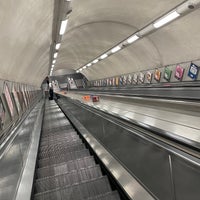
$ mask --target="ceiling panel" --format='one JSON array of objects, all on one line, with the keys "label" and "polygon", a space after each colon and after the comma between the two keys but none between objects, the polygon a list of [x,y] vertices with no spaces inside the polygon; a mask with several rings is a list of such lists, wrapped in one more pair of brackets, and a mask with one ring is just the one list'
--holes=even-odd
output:
[{"label": "ceiling panel", "polygon": [[0,23],[1,30],[0,37],[0,55],[1,65],[0,78],[5,79],[37,85],[39,86],[41,84],[41,80],[47,75],[49,66],[49,53],[51,41],[52,27],[53,12],[54,0],[47,0],[43,1],[39,0],[17,0],[7,0],[5,1],[0,1],[0,14],[1,12]]}]

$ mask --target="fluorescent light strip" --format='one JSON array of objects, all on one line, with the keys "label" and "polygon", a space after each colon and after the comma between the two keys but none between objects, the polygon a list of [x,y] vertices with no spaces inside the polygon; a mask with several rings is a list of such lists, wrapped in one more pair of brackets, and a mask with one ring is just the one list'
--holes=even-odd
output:
[{"label": "fluorescent light strip", "polygon": [[86,65],[88,66],[89,67],[93,64],[90,63]]},{"label": "fluorescent light strip", "polygon": [[164,25],[174,20],[180,16],[180,14],[176,11],[174,11],[170,13],[160,19],[154,23],[153,22],[153,26],[156,28],[159,28]]},{"label": "fluorescent light strip", "polygon": [[130,44],[134,42],[139,39],[139,38],[136,34],[132,36],[127,39],[127,42]]},{"label": "fluorescent light strip", "polygon": [[57,51],[60,47],[61,43],[57,43],[55,47],[55,48]]},{"label": "fluorescent light strip", "polygon": [[59,34],[62,35],[64,34],[67,26],[68,20],[67,18],[65,21],[64,19],[61,23],[61,25]]},{"label": "fluorescent light strip", "polygon": [[53,60],[52,63],[55,64],[56,62],[56,60]]},{"label": "fluorescent light strip", "polygon": [[57,52],[55,53],[54,54],[54,58],[57,58],[58,54]]},{"label": "fluorescent light strip", "polygon": [[113,53],[114,53],[120,50],[122,48],[119,46],[114,47],[111,51]]},{"label": "fluorescent light strip", "polygon": [[91,63],[95,63],[94,64],[98,62],[100,60],[96,59]]},{"label": "fluorescent light strip", "polygon": [[109,56],[106,54],[104,54],[99,58],[104,59]]}]

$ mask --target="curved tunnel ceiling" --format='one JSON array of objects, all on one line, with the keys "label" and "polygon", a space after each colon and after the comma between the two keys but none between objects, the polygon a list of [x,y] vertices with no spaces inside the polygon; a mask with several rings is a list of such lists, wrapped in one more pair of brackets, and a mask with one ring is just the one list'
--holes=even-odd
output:
[{"label": "curved tunnel ceiling", "polygon": [[[86,64],[130,35],[166,13],[184,1],[182,0],[122,0],[72,0],[71,5],[73,10],[69,17],[67,30],[62,39],[57,61],[55,67],[55,71],[61,69],[76,69]],[[23,82],[39,86],[49,71],[49,61],[51,53],[50,46],[54,41],[52,41],[52,28],[54,11],[54,3],[59,1],[49,0],[42,1],[40,0],[21,0],[17,1],[11,0],[0,1],[0,23],[1,27],[0,40],[0,58],[1,62],[0,73],[0,78],[19,82]],[[199,58],[200,40],[200,31],[199,20],[200,14],[199,9],[148,35],[135,43],[86,70],[82,71],[89,80],[93,80],[136,71],[148,69],[169,64],[191,60]]]},{"label": "curved tunnel ceiling", "polygon": [[0,2],[0,25],[1,29],[0,36],[0,64],[1,62],[0,71],[0,78],[3,79],[19,82],[26,83],[39,86],[44,78],[48,74],[49,62],[50,46],[52,38],[51,39],[52,30],[53,12],[54,0],[44,0],[46,1],[38,0],[4,0]]},{"label": "curved tunnel ceiling", "polygon": [[[85,1],[77,0],[72,0],[72,13],[69,18],[68,27],[66,32],[62,40],[61,47],[57,61],[56,69],[70,68],[76,69],[86,64],[122,40],[172,9],[184,1],[181,0],[171,0],[167,1],[161,0],[144,1],[138,0],[126,0],[122,2],[119,0],[98,0],[94,1],[90,0]],[[180,39],[180,34],[178,30],[179,25],[183,29],[188,30],[190,23],[194,24],[193,18],[198,19],[197,12],[196,10],[195,14],[190,14],[175,22],[155,32],[149,36],[142,39],[136,43],[104,60],[81,72],[90,80],[93,80],[121,74],[152,68],[166,64],[181,61],[185,59],[192,59],[194,54],[190,55],[186,58],[184,50],[183,52],[178,51],[179,56],[173,59],[170,54],[171,50],[171,45],[177,45],[174,49],[178,49],[180,45],[178,41],[185,39],[186,35],[182,33],[182,39]],[[177,37],[177,43],[169,42],[172,36],[175,41]],[[185,27],[185,19],[189,19],[189,23]],[[171,32],[171,28],[175,30],[177,25],[177,33],[174,31]]]}]

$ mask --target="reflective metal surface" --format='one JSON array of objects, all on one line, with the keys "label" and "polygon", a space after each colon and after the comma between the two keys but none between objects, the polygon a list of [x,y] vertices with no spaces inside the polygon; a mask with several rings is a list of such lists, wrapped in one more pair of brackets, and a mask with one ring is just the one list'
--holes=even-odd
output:
[{"label": "reflective metal surface", "polygon": [[[199,191],[200,179],[199,171],[200,169],[200,159],[183,152],[167,144],[149,137],[147,135],[140,131],[129,128],[127,128],[113,119],[110,119],[108,115],[104,117],[100,112],[96,113],[85,106],[83,106],[75,101],[60,98],[59,104],[66,113],[71,118],[75,117],[104,148],[131,174],[131,176],[135,177],[140,184],[148,191],[152,194],[154,198],[165,200],[173,199],[180,200],[198,200],[200,195]],[[92,148],[96,149],[96,146],[91,139],[87,138],[88,142],[92,142]],[[104,159],[103,162],[108,165],[109,161],[110,160]],[[98,150],[98,155],[101,155],[101,149]],[[80,131],[82,134],[82,129]],[[120,174],[114,176],[119,176]],[[183,180],[185,176],[185,180]]]},{"label": "reflective metal surface", "polygon": [[139,200],[152,200],[154,199],[142,186],[115,158],[86,130],[77,119],[73,117],[70,113],[66,113],[69,118],[89,144],[93,149],[97,155],[102,161],[107,168],[115,178],[130,198],[130,199]]},{"label": "reflective metal surface", "polygon": [[27,200],[31,199],[32,188],[33,184],[34,174],[36,163],[37,154],[38,150],[39,143],[41,131],[43,114],[43,102],[40,102],[39,108],[39,112],[37,113],[37,117],[35,120],[34,126],[32,131],[31,134],[31,138],[29,150],[27,157],[26,163],[23,170],[22,177],[21,177],[19,185],[16,196],[15,200]]},{"label": "reflective metal surface", "polygon": [[[103,111],[119,117],[123,118],[136,124],[138,124],[145,128],[150,129],[182,142],[200,149],[200,122],[199,124],[200,119],[200,115],[197,108],[200,108],[200,105],[195,104],[192,111],[184,111],[186,106],[184,103],[179,110],[175,108],[165,107],[162,102],[162,106],[159,106],[159,102],[157,102],[158,105],[151,103],[145,105],[143,101],[140,103],[136,103],[129,101],[130,102],[123,100],[119,101],[119,99],[111,98],[112,99],[101,97],[99,102],[87,102],[82,100],[82,94],[79,94],[71,92],[66,95],[72,99],[76,99],[83,103]],[[174,102],[174,107],[176,106],[176,102]],[[171,106],[168,103],[167,106]]]},{"label": "reflective metal surface", "polygon": [[13,199],[16,193],[23,168],[24,168],[29,150],[32,137],[31,133],[32,133],[37,115],[41,107],[41,106],[40,102],[31,112],[20,128],[17,131],[17,135],[14,140],[10,146],[10,147],[3,156],[0,161],[0,199],[5,200],[9,200]]}]

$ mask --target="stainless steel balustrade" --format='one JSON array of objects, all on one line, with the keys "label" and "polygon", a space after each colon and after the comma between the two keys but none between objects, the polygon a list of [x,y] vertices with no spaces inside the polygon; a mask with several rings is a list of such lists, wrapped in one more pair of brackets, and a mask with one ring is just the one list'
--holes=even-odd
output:
[{"label": "stainless steel balustrade", "polygon": [[[185,200],[198,200],[200,196],[200,192],[199,188],[200,182],[200,161],[199,157],[194,157],[158,140],[150,137],[141,132],[138,132],[119,124],[113,120],[104,117],[100,113],[96,113],[85,106],[84,107],[80,104],[66,98],[61,98],[59,101],[59,105],[70,118],[75,119],[85,127],[80,128],[82,134],[84,128],[90,133],[92,137],[96,139],[100,144],[104,146],[106,150],[112,154],[115,159],[135,178],[153,195],[155,199],[170,200],[168,199]],[[91,146],[94,150],[96,148],[96,144],[93,142]],[[109,160],[104,160],[104,163],[110,166]],[[101,149],[98,149],[97,155],[101,155]],[[115,175],[122,178],[123,177],[123,173]],[[93,141],[87,137],[87,138],[89,144]],[[137,193],[137,188],[134,192]]]}]

